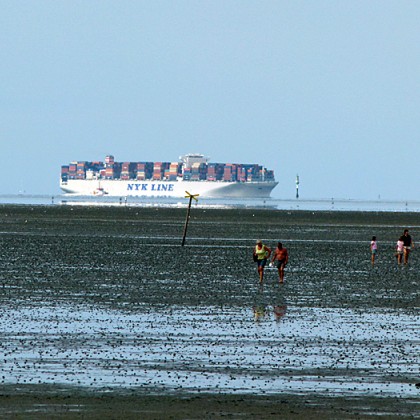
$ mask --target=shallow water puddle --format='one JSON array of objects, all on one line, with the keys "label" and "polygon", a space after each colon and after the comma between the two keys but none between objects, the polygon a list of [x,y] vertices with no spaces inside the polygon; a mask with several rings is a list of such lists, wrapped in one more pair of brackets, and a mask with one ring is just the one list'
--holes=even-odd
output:
[{"label": "shallow water puddle", "polygon": [[85,306],[31,307],[21,304],[0,309],[0,337],[3,356],[1,379],[2,384],[23,384],[52,383],[102,388],[109,387],[152,387],[169,392],[176,389],[192,391],[272,393],[327,392],[331,394],[414,396],[419,393],[414,385],[419,369],[420,346],[417,317],[402,310],[388,310],[355,311],[348,309],[324,309],[263,305],[252,308],[228,307],[171,307],[167,309],[146,308],[135,313]]}]

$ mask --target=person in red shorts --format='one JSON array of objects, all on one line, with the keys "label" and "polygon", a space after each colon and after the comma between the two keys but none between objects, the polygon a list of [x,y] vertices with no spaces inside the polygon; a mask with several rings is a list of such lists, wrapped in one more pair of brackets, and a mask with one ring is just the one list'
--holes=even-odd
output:
[{"label": "person in red shorts", "polygon": [[283,247],[281,242],[278,242],[277,248],[275,250],[273,254],[272,260],[271,262],[277,261],[277,265],[279,276],[279,281],[280,283],[284,283],[284,269],[288,262],[288,253],[287,249]]}]

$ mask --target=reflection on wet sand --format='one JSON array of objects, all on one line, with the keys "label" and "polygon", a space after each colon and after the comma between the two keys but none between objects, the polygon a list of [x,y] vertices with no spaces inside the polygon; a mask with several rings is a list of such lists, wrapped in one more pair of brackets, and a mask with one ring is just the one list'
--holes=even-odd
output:
[{"label": "reflection on wet sand", "polygon": [[280,321],[281,318],[286,315],[287,306],[285,305],[281,305],[279,306],[275,306],[273,307],[273,311],[276,321]]},{"label": "reflection on wet sand", "polygon": [[[135,388],[137,392],[149,392],[151,388],[168,391],[244,393],[291,393],[314,392],[331,395],[377,395],[407,398],[418,395],[418,329],[417,316],[402,313],[367,311],[361,313],[350,310],[295,307],[291,305],[287,306],[288,316],[283,316],[286,309],[285,305],[260,305],[257,312],[264,315],[269,322],[256,322],[249,316],[250,308],[237,308],[197,307],[145,310],[132,312],[85,306],[65,305],[42,307],[8,304],[0,308],[0,327],[2,342],[2,384],[33,385],[40,383],[85,387],[100,390],[119,390]],[[281,325],[274,321],[276,314],[281,317]]]},{"label": "reflection on wet sand", "polygon": [[283,288],[277,285],[260,285],[255,291],[253,298],[253,304],[252,309],[255,321],[269,320],[273,319],[278,322],[285,316],[287,309],[287,303]]},{"label": "reflection on wet sand", "polygon": [[260,321],[265,318],[271,318],[273,314],[275,321],[280,321],[282,317],[284,317],[286,313],[287,307],[286,305],[257,305],[252,307],[255,321]]}]

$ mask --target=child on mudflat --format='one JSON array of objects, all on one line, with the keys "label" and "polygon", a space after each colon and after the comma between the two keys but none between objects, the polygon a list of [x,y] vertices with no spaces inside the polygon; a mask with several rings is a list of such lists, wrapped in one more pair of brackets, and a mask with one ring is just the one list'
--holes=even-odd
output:
[{"label": "child on mudflat", "polygon": [[374,267],[375,259],[377,252],[377,243],[376,236],[373,236],[371,242],[370,246],[371,254],[371,259],[372,267]]},{"label": "child on mudflat", "polygon": [[400,265],[402,261],[402,258],[404,250],[404,243],[403,239],[405,239],[401,236],[398,240],[397,242],[396,249],[396,256],[398,264]]}]

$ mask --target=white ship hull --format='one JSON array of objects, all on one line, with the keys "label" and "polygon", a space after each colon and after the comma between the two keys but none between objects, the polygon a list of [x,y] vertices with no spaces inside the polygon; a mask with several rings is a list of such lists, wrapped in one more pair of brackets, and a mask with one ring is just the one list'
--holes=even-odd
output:
[{"label": "white ship hull", "polygon": [[66,193],[84,196],[151,197],[171,197],[176,198],[185,197],[186,190],[192,194],[198,194],[203,198],[268,198],[271,192],[278,183],[274,181],[266,182],[235,182],[213,181],[181,181],[125,180],[69,180],[60,182],[61,189]]}]

